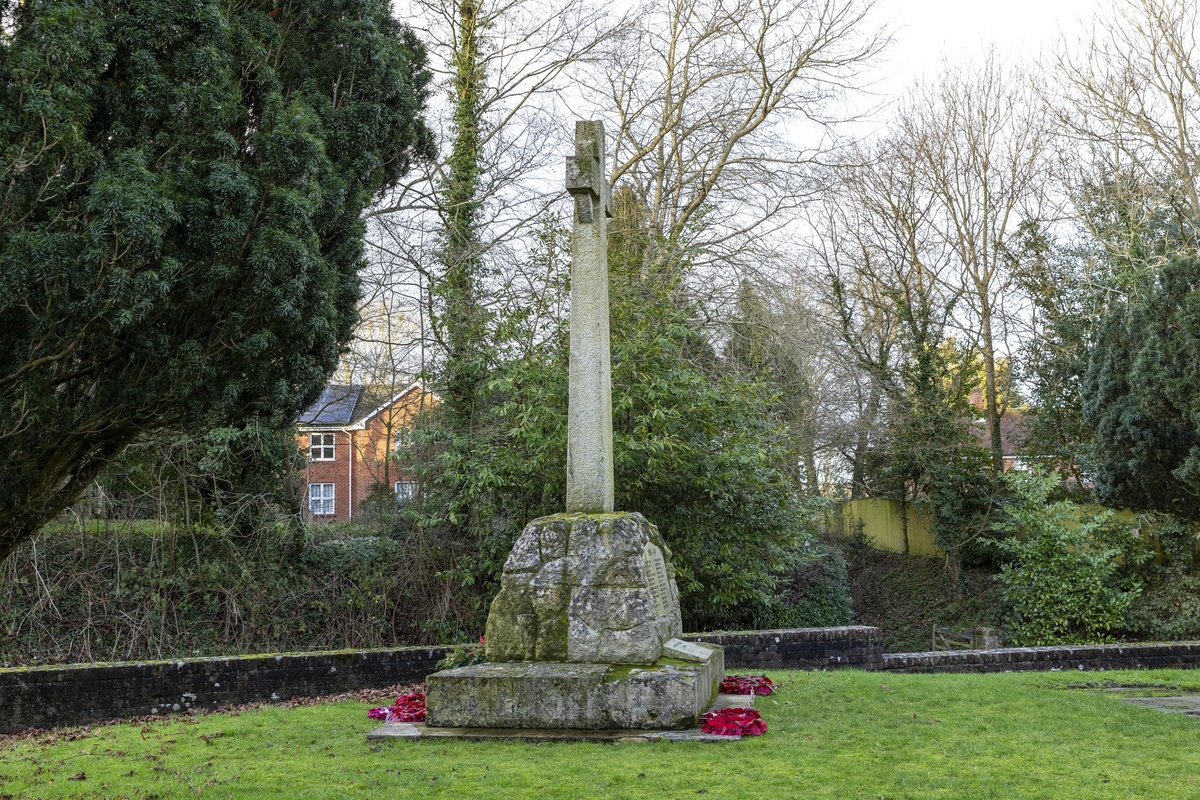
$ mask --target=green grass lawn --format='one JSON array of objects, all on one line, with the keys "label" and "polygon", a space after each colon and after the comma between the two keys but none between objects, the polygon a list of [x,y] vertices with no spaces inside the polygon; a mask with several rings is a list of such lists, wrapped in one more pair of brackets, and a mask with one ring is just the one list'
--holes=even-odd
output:
[{"label": "green grass lawn", "polygon": [[734,743],[550,744],[484,743],[438,740],[368,744],[363,735],[376,724],[366,718],[367,703],[349,702],[209,715],[142,724],[123,724],[58,735],[56,742],[0,741],[0,797],[429,797],[626,797],[979,798],[1200,798],[1200,720],[1120,703],[1111,692],[1068,688],[1089,681],[1172,687],[1159,693],[1200,693],[1200,672],[1164,671],[966,675],[901,675],[852,671],[770,673],[783,687],[757,704],[770,725],[767,735]]}]

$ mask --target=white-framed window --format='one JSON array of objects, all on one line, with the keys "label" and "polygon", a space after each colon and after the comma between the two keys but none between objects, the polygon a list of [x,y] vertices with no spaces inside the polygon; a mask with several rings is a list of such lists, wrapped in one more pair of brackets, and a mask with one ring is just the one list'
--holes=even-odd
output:
[{"label": "white-framed window", "polygon": [[396,500],[398,504],[405,504],[412,501],[415,497],[416,485],[416,481],[396,481],[394,484],[394,489]]},{"label": "white-framed window", "polygon": [[313,461],[330,461],[334,460],[334,434],[330,433],[326,434],[310,434],[309,459]]},{"label": "white-framed window", "polygon": [[335,514],[334,503],[334,483],[309,483],[309,511],[314,515],[331,515]]}]

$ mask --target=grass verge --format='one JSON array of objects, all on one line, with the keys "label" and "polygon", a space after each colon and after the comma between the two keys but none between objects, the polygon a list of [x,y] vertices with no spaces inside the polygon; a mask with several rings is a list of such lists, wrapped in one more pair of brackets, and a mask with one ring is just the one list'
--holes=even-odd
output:
[{"label": "grass verge", "polygon": [[352,701],[253,710],[62,732],[40,739],[9,738],[0,742],[0,797],[173,798],[177,797],[312,798],[368,796],[410,797],[689,798],[803,797],[810,798],[1194,798],[1200,795],[1200,720],[1122,704],[1106,685],[1154,686],[1154,693],[1200,693],[1200,672],[1162,671],[964,675],[903,675],[851,671],[770,673],[783,687],[758,703],[770,727],[766,736],[727,744],[564,744],[476,743],[440,740],[367,744],[367,703]]}]

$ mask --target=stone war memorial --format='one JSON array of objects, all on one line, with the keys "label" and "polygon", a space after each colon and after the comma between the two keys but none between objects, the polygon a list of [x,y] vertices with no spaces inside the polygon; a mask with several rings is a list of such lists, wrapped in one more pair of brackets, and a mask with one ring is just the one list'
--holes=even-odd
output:
[{"label": "stone war memorial", "polygon": [[566,512],[530,521],[515,543],[502,571],[501,590],[491,605],[486,628],[486,663],[435,672],[426,679],[426,734],[449,729],[514,729],[620,731],[666,731],[695,728],[716,698],[725,670],[720,646],[683,641],[678,593],[669,548],[656,527],[638,512],[614,512],[609,315],[606,225],[612,209],[606,176],[603,125],[597,121],[579,121],[576,126],[575,155],[566,160],[566,187],[574,199]]}]

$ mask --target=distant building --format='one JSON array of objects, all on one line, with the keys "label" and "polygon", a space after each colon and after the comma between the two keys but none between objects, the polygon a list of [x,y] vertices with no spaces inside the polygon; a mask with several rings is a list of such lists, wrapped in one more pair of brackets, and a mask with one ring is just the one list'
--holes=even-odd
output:
[{"label": "distant building", "polygon": [[400,503],[411,501],[417,490],[416,480],[391,455],[410,432],[417,415],[434,400],[420,384],[414,383],[398,391],[362,385],[328,385],[318,400],[302,413],[296,423],[299,445],[308,458],[305,471],[307,512],[316,521],[348,520],[358,515],[360,505],[379,484],[386,484]]},{"label": "distant building", "polygon": [[[1015,469],[1023,470],[1028,468],[1018,456],[1018,452],[1028,437],[1027,422],[1026,417],[1020,409],[1009,407],[1000,415],[1001,443],[1003,462],[1003,472]],[[971,428],[973,434],[983,447],[990,450],[991,446],[991,434],[986,415],[976,419]],[[980,412],[984,411],[985,405],[981,390],[977,388],[971,391],[970,400],[973,407]]]}]

